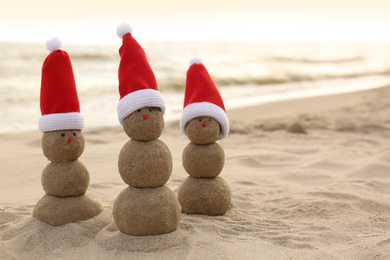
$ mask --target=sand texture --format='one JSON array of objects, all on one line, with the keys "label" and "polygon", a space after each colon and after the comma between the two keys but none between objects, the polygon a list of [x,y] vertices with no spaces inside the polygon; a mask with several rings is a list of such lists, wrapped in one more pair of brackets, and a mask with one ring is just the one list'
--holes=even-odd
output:
[{"label": "sand texture", "polygon": [[158,187],[164,185],[170,178],[172,170],[172,156],[170,150],[164,142],[158,139],[150,141],[138,141],[131,139],[123,146],[120,152],[118,160],[118,168],[120,175],[125,183],[134,187],[141,187],[145,188],[152,187]]},{"label": "sand texture", "polygon": [[78,160],[67,162],[60,162],[56,163],[50,162],[44,169],[42,173],[42,186],[46,194],[59,197],[78,196],[83,194],[87,191],[90,179],[88,170],[83,163]]},{"label": "sand texture", "polygon": [[225,160],[225,155],[223,150],[221,146],[217,143],[201,145],[190,142],[183,151],[182,158],[183,167],[190,176],[197,177],[214,177],[218,176],[221,172],[224,166]]},{"label": "sand texture", "polygon": [[181,216],[181,208],[174,193],[168,187],[144,188],[137,188],[129,186],[119,194],[113,206],[113,216],[119,230],[127,234],[136,236],[147,235],[162,234],[171,232],[177,229]]},{"label": "sand texture", "polygon": [[[89,170],[90,182],[87,194],[102,205],[103,212],[90,220],[58,226],[51,226],[32,217],[34,206],[42,196],[41,174],[48,162],[42,154],[40,132],[0,135],[0,259],[221,259],[390,259],[390,87],[368,91],[276,102],[245,108],[227,109],[230,122],[231,132],[220,144],[225,154],[225,164],[221,176],[230,186],[232,193],[232,206],[224,216],[211,216],[184,214],[176,231],[156,236],[130,236],[120,232],[114,222],[112,214],[114,201],[120,192],[129,186],[122,181],[117,167],[118,153],[129,138],[123,131],[122,127],[101,129],[85,129],[85,150],[80,159]],[[172,175],[165,185],[177,195],[179,187],[188,176],[182,164],[182,153],[189,139],[181,133],[178,122],[169,121],[166,125],[160,138],[172,151],[173,167]],[[286,128],[297,122],[305,130],[306,134],[290,132]]]},{"label": "sand texture", "polygon": [[178,194],[178,200],[182,207],[182,212],[189,214],[199,214],[213,216],[222,215],[227,212],[231,204],[231,191],[229,185],[221,177],[209,178],[197,178],[190,176],[184,180],[183,184],[179,187]]},{"label": "sand texture", "polygon": [[37,203],[34,209],[33,214],[34,217],[48,224],[56,226],[74,222],[78,222],[92,218],[98,215],[102,210],[100,204],[91,199],[87,195],[83,195],[75,197],[64,197],[66,198],[52,196],[48,195],[44,195]]}]

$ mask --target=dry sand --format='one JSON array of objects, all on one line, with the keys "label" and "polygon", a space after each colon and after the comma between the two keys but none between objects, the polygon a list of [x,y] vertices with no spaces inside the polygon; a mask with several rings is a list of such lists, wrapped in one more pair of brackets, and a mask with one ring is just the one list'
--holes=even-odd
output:
[{"label": "dry sand", "polygon": [[[138,237],[128,236],[118,232],[112,217],[112,208],[115,198],[126,186],[119,174],[117,167],[118,156],[122,146],[129,140],[121,128],[85,130],[86,146],[81,159],[90,172],[89,196],[101,203],[104,209],[100,215],[87,221],[56,227],[40,222],[32,217],[32,210],[44,193],[41,184],[41,174],[48,161],[43,155],[40,145],[41,132],[0,135],[0,259],[390,259],[390,87],[367,91],[278,102],[228,111],[231,124],[231,134],[219,143],[225,151],[226,161],[221,176],[230,184],[232,191],[232,206],[225,216],[212,217],[195,215],[184,215],[178,230],[165,235]],[[178,122],[167,122],[164,132],[160,139],[166,143],[172,152],[174,166],[172,176],[166,185],[176,193],[179,186],[188,175],[182,167],[182,152],[189,140],[180,133]],[[291,123],[298,123],[305,127],[307,134],[291,133],[286,130]]]}]

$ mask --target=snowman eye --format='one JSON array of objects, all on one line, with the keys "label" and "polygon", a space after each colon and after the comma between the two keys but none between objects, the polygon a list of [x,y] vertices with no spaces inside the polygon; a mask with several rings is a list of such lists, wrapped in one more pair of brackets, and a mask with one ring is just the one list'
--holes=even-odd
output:
[{"label": "snowman eye", "polygon": [[137,112],[141,112],[141,109],[138,109]]},{"label": "snowman eye", "polygon": [[63,137],[66,135],[63,133],[60,135]]}]

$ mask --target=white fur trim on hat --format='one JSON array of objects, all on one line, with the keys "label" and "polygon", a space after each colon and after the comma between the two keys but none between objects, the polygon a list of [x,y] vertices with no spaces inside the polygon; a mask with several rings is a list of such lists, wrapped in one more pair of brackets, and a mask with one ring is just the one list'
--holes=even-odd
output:
[{"label": "white fur trim on hat", "polygon": [[60,50],[62,47],[62,43],[59,38],[55,37],[53,38],[51,38],[46,41],[46,48],[51,52],[58,50]]},{"label": "white fur trim on hat", "polygon": [[203,60],[199,57],[195,57],[191,59],[189,63],[190,65],[190,66],[194,64],[203,64]]},{"label": "white fur trim on hat", "polygon": [[229,132],[229,123],[228,118],[225,111],[219,106],[209,102],[199,102],[195,103],[191,103],[185,107],[181,116],[180,123],[180,127],[183,134],[186,135],[185,128],[188,122],[193,119],[199,117],[204,116],[208,116],[213,118],[218,121],[221,127],[221,131],[219,136],[219,140],[221,140],[227,136]]},{"label": "white fur trim on hat", "polygon": [[131,26],[127,23],[124,23],[120,24],[117,28],[117,35],[119,38],[123,38],[124,35],[128,33],[133,33],[133,30]]},{"label": "white fur trim on hat", "polygon": [[38,123],[40,132],[45,132],[59,130],[77,129],[82,130],[84,127],[84,119],[83,115],[77,112],[71,112],[67,113],[61,113],[47,114],[40,117]]},{"label": "white fur trim on hat", "polygon": [[132,92],[123,97],[119,102],[117,109],[118,113],[118,118],[122,126],[123,124],[123,120],[130,114],[138,109],[145,107],[159,107],[164,116],[166,108],[165,103],[160,92],[156,90],[152,89],[144,89]]}]

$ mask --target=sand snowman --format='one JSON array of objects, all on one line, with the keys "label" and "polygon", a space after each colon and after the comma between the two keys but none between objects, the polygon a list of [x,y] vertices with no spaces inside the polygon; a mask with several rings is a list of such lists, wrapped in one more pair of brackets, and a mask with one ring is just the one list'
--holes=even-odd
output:
[{"label": "sand snowman", "polygon": [[85,141],[82,131],[84,127],[84,119],[80,112],[80,107],[71,63],[67,52],[61,50],[61,43],[56,37],[47,41],[46,45],[50,53],[43,63],[42,72],[40,104],[42,115],[39,119],[39,128],[42,133],[42,147],[44,155],[51,161],[43,170],[41,180],[43,188],[46,194],[39,200],[34,209],[33,216],[42,221],[52,225],[59,225],[86,220],[97,216],[102,210],[100,204],[90,198],[85,194],[89,184],[89,173],[87,169],[78,159],[84,151]]},{"label": "sand snowman", "polygon": [[219,176],[224,166],[225,158],[224,150],[216,141],[225,138],[229,131],[229,124],[222,98],[219,92],[200,58],[193,58],[190,62],[190,66],[187,72],[184,107],[180,122],[181,131],[189,138],[190,142],[185,148],[183,152],[182,159],[183,167],[189,175],[179,188],[178,195],[178,199],[182,207],[182,212],[189,214],[218,215],[222,215],[226,213],[230,206],[231,202],[231,190],[225,180]]},{"label": "sand snowman", "polygon": [[119,120],[130,139],[123,147],[119,154],[118,169],[123,181],[130,186],[120,193],[114,202],[113,211],[114,221],[121,232],[131,235],[153,235],[171,232],[177,229],[181,216],[181,208],[174,193],[164,185],[170,177],[172,170],[172,155],[165,143],[158,139],[162,133],[164,126],[165,103],[158,89],[156,79],[147,59],[145,52],[132,35],[132,28],[125,23],[118,26],[117,31],[118,36],[123,39],[122,45],[119,51],[121,59],[118,72],[120,99],[118,106],[118,114]]}]

